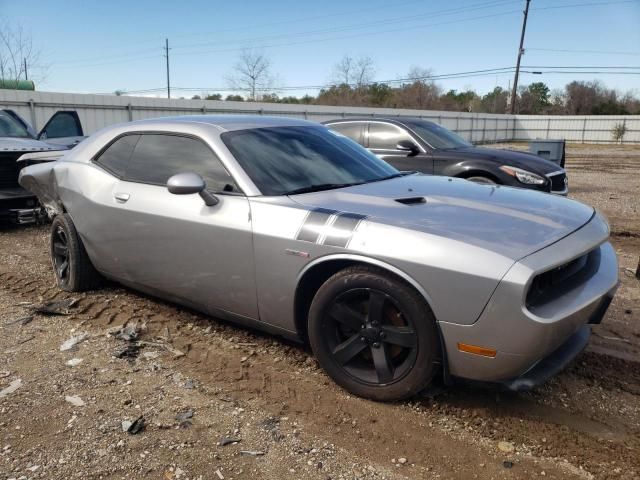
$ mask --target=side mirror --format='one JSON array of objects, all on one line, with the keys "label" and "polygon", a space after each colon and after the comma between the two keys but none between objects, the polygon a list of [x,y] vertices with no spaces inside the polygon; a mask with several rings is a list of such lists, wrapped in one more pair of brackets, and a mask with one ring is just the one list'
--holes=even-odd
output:
[{"label": "side mirror", "polygon": [[420,153],[420,148],[411,140],[404,139],[399,141],[396,147],[398,150],[410,152],[408,156],[414,156]]},{"label": "side mirror", "polygon": [[177,174],[169,178],[167,182],[167,188],[170,193],[178,195],[199,194],[207,206],[213,206],[219,203],[218,198],[206,190],[206,183],[202,177],[198,174],[193,172],[186,172]]}]

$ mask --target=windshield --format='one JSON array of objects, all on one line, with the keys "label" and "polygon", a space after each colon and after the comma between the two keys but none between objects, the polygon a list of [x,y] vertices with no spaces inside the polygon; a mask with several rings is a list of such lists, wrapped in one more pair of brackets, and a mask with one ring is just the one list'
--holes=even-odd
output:
[{"label": "windshield", "polygon": [[407,125],[420,137],[432,147],[435,149],[451,149],[472,147],[472,145],[453,132],[437,124],[429,122],[416,122],[407,122]]},{"label": "windshield", "polygon": [[11,116],[4,112],[0,111],[0,137],[9,137],[28,138],[32,138],[31,136],[24,126]]},{"label": "windshield", "polygon": [[356,143],[340,134],[321,127],[292,126],[241,130],[223,133],[220,137],[239,163],[263,195],[279,195],[332,188],[380,180],[399,174],[397,170]]}]

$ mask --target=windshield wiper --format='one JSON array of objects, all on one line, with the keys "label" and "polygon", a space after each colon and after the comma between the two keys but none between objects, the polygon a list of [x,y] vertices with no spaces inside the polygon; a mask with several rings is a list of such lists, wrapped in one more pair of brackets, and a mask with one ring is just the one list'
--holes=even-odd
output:
[{"label": "windshield wiper", "polygon": [[375,182],[387,180],[395,178],[415,174],[420,172],[417,171],[402,171],[388,176],[375,179],[370,181],[369,183],[371,182]]},{"label": "windshield wiper", "polygon": [[311,185],[292,190],[284,193],[284,195],[292,195],[306,193],[335,189],[347,187],[360,184],[363,182],[355,182],[353,183],[344,183],[340,184],[334,183],[330,183]]}]

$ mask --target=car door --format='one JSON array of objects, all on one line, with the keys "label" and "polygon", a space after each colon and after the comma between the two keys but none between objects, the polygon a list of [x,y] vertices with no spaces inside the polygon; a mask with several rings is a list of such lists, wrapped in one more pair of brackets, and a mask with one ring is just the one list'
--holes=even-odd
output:
[{"label": "car door", "polygon": [[330,129],[335,131],[351,139],[362,146],[365,146],[365,137],[364,133],[367,123],[362,121],[349,121],[347,122],[343,122],[332,124],[327,125]]},{"label": "car door", "polygon": [[456,155],[455,151],[439,150],[434,150],[432,153],[433,159],[433,163],[434,175],[446,175],[449,170],[449,168],[462,161],[463,159]]},{"label": "car door", "polygon": [[428,174],[433,173],[433,162],[430,154],[420,147],[421,151],[416,156],[404,150],[397,149],[398,143],[403,140],[409,140],[417,145],[418,143],[409,132],[402,128],[393,124],[381,122],[369,122],[368,129],[366,129],[366,145],[376,155],[391,164],[400,171],[417,171]]},{"label": "car door", "polygon": [[[159,133],[141,133],[122,178],[113,191],[113,203],[118,215],[111,215],[105,228],[119,232],[117,245],[111,247],[125,271],[123,282],[147,292],[205,310],[212,314],[230,313],[254,319],[258,318],[256,295],[250,210],[248,199],[240,191],[220,160],[203,140],[189,136]],[[203,176],[207,184],[207,189],[217,196],[219,204],[208,207],[199,195],[174,195],[167,190],[166,183],[169,177],[181,172],[195,172]]]},{"label": "car door", "polygon": [[80,120],[76,111],[59,111],[54,114],[45,125],[38,135],[38,139],[53,145],[57,145],[68,148],[72,148],[85,138]]}]

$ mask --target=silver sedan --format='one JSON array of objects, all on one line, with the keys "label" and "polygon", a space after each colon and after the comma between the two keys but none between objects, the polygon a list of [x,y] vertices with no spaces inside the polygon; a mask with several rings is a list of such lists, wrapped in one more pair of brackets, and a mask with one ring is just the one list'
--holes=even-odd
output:
[{"label": "silver sedan", "polygon": [[186,305],[211,315],[310,343],[321,366],[336,382],[354,394],[380,400],[397,400],[416,394],[439,375],[448,383],[460,378],[496,383],[511,389],[528,389],[556,373],[577,355],[588,342],[591,324],[600,322],[617,287],[617,262],[605,220],[590,207],[577,202],[537,192],[398,171],[354,142],[318,124],[294,119],[245,116],[190,116],[147,120],[113,126],[99,131],[57,161],[29,166],[21,172],[20,184],[36,194],[52,219],[51,259],[59,287],[71,291],[97,288],[103,276],[152,295]]}]

